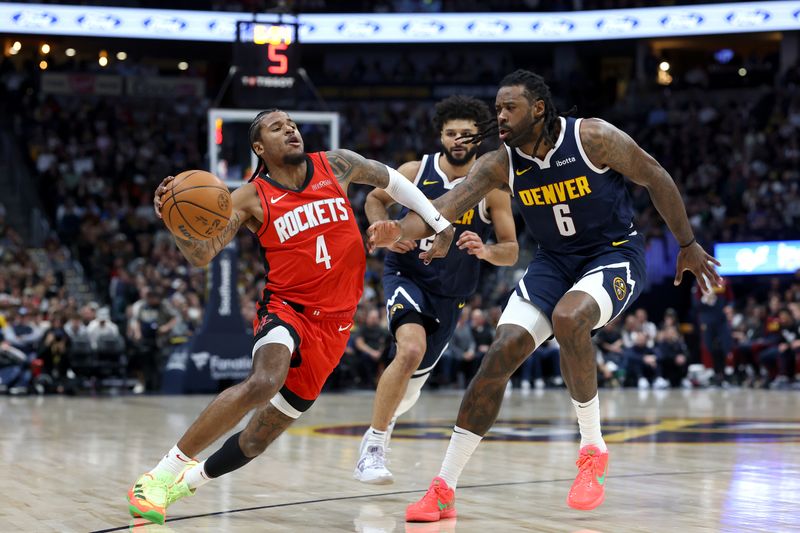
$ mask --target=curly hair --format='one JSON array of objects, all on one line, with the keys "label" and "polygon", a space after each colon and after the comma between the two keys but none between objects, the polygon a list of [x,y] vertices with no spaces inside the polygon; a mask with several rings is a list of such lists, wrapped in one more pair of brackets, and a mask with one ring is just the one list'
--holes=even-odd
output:
[{"label": "curly hair", "polygon": [[432,121],[435,131],[441,132],[445,123],[451,120],[465,119],[474,121],[478,125],[492,119],[493,115],[486,103],[478,99],[472,97],[460,95],[453,95],[437,103],[435,107],[435,112]]}]

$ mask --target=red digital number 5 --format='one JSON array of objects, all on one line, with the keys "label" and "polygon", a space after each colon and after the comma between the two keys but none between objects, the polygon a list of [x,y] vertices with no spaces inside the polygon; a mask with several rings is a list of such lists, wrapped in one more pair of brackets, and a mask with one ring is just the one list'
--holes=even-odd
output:
[{"label": "red digital number 5", "polygon": [[278,44],[268,44],[268,58],[270,62],[278,64],[268,66],[268,72],[272,74],[281,75],[286,74],[288,70],[288,58],[285,54],[281,53],[288,48],[288,44],[284,43]]}]

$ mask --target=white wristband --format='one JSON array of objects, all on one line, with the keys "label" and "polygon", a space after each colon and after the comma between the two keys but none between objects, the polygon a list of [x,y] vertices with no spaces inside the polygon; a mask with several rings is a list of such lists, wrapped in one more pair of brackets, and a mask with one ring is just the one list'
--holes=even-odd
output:
[{"label": "white wristband", "polygon": [[386,166],[389,176],[389,183],[384,190],[395,200],[399,203],[420,215],[426,223],[438,233],[446,229],[450,226],[450,222],[439,213],[427,197],[415,186],[407,179],[395,169]]}]

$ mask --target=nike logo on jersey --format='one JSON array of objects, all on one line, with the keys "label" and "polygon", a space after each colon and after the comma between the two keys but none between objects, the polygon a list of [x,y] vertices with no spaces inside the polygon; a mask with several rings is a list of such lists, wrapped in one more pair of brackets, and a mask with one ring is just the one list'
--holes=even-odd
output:
[{"label": "nike logo on jersey", "polygon": [[431,185],[439,183],[437,180],[430,181],[428,180],[424,180],[423,183],[424,187],[426,185]]},{"label": "nike logo on jersey", "polygon": [[276,203],[286,196],[289,193],[284,193],[284,194],[277,197],[271,197],[271,203],[274,204]]},{"label": "nike logo on jersey", "polygon": [[347,325],[342,327],[343,326],[338,327],[338,331],[341,332],[349,330],[351,327],[352,323],[348,323]]},{"label": "nike logo on jersey", "polygon": [[519,169],[515,170],[515,174],[518,176],[521,176],[532,168],[532,166],[520,171]]},{"label": "nike logo on jersey", "polygon": [[460,309],[464,308],[465,304],[465,302],[462,302],[458,304],[458,309]]},{"label": "nike logo on jersey", "polygon": [[628,242],[630,241],[628,240],[624,240],[620,241],[614,241],[612,242],[612,246],[616,247]]},{"label": "nike logo on jersey", "polygon": [[308,229],[333,222],[350,220],[346,202],[344,198],[338,197],[314,201],[297,207],[275,219],[274,224],[280,243],[282,243]]}]

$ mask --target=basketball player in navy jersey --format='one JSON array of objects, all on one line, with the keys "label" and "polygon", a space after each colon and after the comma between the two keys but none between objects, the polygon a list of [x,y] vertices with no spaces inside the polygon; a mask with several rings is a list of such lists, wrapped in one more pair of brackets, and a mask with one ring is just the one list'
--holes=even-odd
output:
[{"label": "basketball player in navy jersey", "polygon": [[[385,262],[383,282],[389,326],[395,338],[394,358],[380,378],[374,401],[372,421],[362,440],[359,459],[354,472],[355,479],[367,483],[377,484],[392,483],[393,476],[386,466],[385,453],[395,420],[415,404],[422,388],[446,348],[455,328],[466,299],[474,293],[479,277],[480,259],[499,266],[516,264],[518,248],[509,194],[494,189],[454,222],[457,248],[451,249],[443,259],[426,266],[414,251],[418,243],[409,239],[391,244]],[[478,144],[463,141],[479,133],[478,124],[492,119],[488,106],[474,97],[452,96],[436,104],[433,126],[440,134],[442,152],[424,155],[421,160],[405,163],[398,170],[430,199],[439,197],[462,181],[476,160]],[[387,208],[396,202],[382,190],[375,189],[367,196],[365,210],[370,223],[388,219]],[[419,250],[428,251],[432,238],[419,241]],[[486,243],[494,225],[496,244]]]},{"label": "basketball player in navy jersey", "polygon": [[[648,189],[652,201],[681,246],[674,283],[680,284],[684,270],[692,271],[705,292],[722,283],[714,259],[696,242],[681,196],[670,175],[623,131],[600,119],[578,119],[559,117],[544,79],[530,71],[518,70],[503,79],[496,97],[497,124],[472,139],[476,140],[498,132],[503,145],[478,160],[463,183],[433,202],[448,220],[454,220],[495,188],[510,192],[539,248],[499,320],[496,337],[463,398],[454,430],[440,472],[423,498],[406,509],[408,521],[434,521],[455,516],[455,489],[457,480],[472,453],[496,419],[508,379],[533,350],[554,334],[561,347],[561,369],[577,414],[581,437],[577,476],[566,499],[570,508],[592,510],[604,501],[608,467],[608,451],[601,434],[595,358],[590,335],[629,307],[641,291],[645,280],[644,238],[633,225],[633,207],[623,176]],[[382,221],[369,228],[371,245],[385,245],[398,240],[422,238],[432,233],[419,218],[410,213],[400,222]],[[444,255],[450,243],[445,239],[434,239],[430,250],[421,254],[425,261]]]}]

